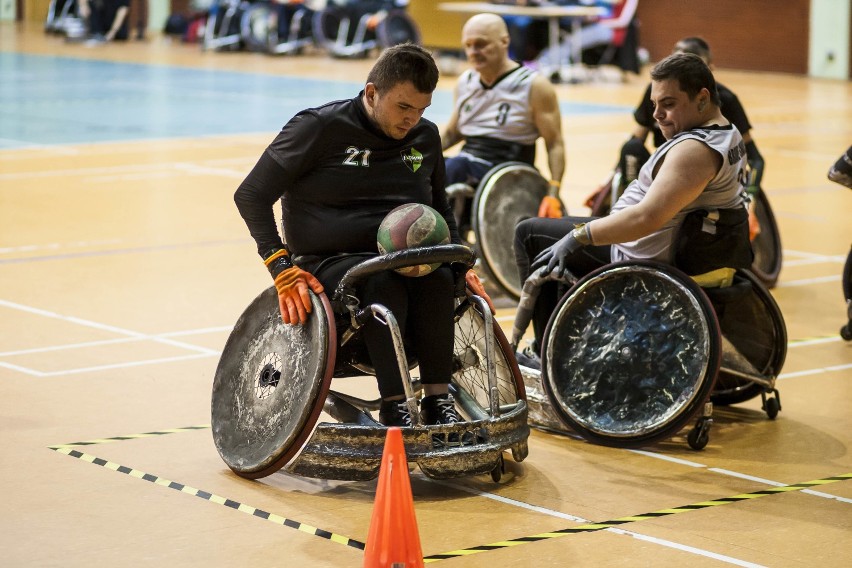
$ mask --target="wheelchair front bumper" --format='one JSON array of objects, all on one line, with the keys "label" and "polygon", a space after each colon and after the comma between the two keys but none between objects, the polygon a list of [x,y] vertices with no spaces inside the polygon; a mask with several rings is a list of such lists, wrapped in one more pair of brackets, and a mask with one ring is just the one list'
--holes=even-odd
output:
[{"label": "wheelchair front bumper", "polygon": [[[424,426],[401,429],[409,465],[417,464],[428,478],[445,479],[489,473],[500,465],[503,451],[511,450],[514,461],[519,462],[527,457],[529,429],[527,423],[528,409],[525,401],[519,399],[512,409],[495,418],[466,422],[445,426]],[[312,435],[297,457],[283,469],[289,473],[314,478],[355,481],[370,480],[378,476],[387,432],[385,428],[346,423],[324,423],[317,424]],[[443,435],[444,439],[455,432],[462,439],[465,433],[471,433],[474,440],[469,444],[437,448],[433,447],[433,435]]]}]

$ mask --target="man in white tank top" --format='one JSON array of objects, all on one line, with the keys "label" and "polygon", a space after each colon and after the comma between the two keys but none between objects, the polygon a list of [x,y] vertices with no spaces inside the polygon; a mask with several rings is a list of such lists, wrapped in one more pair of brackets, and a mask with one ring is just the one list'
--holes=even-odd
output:
[{"label": "man in white tank top", "polygon": [[[446,158],[447,184],[465,183],[475,187],[487,171],[496,165],[511,161],[520,161],[535,166],[535,145],[540,136],[545,142],[550,178],[551,194],[545,198],[540,215],[562,216],[557,196],[565,168],[565,151],[561,128],[561,116],[555,89],[547,78],[511,60],[508,55],[509,37],[505,22],[495,14],[478,14],[467,20],[462,33],[462,42],[471,68],[459,77],[455,92],[454,110],[442,134],[442,146],[445,151],[463,141],[464,145],[458,155]],[[464,216],[469,226],[469,208]]]},{"label": "man in white tank top", "polygon": [[[729,268],[748,267],[751,261],[742,263],[743,251],[750,258],[745,191],[746,148],[737,129],[722,115],[715,80],[708,66],[696,54],[676,53],[659,62],[651,72],[652,83],[651,98],[655,108],[654,116],[667,140],[640,169],[639,177],[630,184],[609,215],[601,218],[527,219],[516,227],[515,252],[520,274],[523,280],[542,266],[560,275],[568,271],[578,278],[611,261],[635,259],[649,259],[674,264],[673,241],[687,213],[698,210],[719,211],[738,218],[729,258],[722,259]],[[555,283],[543,286],[533,309],[533,323],[538,343],[557,300]]]}]

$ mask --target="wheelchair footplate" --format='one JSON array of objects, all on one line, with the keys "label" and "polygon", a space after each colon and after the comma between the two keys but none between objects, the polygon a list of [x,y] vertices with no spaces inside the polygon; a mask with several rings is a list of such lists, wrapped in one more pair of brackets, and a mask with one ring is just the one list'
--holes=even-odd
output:
[{"label": "wheelchair footplate", "polygon": [[[499,466],[503,450],[511,450],[514,461],[521,462],[527,455],[527,440],[529,433],[526,402],[519,400],[512,410],[496,418],[457,423],[449,426],[421,426],[401,429],[409,465],[416,463],[427,477],[445,479],[489,473]],[[380,425],[368,426],[351,423],[320,423],[296,459],[283,469],[287,472],[307,477],[353,481],[374,479],[378,476],[387,430]],[[445,440],[452,434],[457,435],[461,443],[435,448],[433,436]]]}]

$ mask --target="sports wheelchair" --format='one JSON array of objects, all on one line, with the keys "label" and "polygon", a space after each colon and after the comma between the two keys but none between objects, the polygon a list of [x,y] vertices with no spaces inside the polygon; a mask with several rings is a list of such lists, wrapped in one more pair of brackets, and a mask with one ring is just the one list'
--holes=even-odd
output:
[{"label": "sports wheelchair", "polygon": [[520,298],[523,287],[513,252],[514,228],[521,220],[537,216],[540,204],[549,191],[548,181],[532,166],[526,163],[512,161],[495,166],[486,173],[475,188],[466,183],[455,183],[446,188],[447,197],[454,209],[454,215],[462,237],[474,246],[481,257],[486,279],[495,283],[502,291],[516,301]]},{"label": "sports wheelchair", "polygon": [[[766,287],[771,288],[776,285],[782,266],[782,247],[780,233],[772,208],[764,191],[760,189],[752,198],[754,202],[754,212],[760,227],[760,231],[752,241],[752,248],[755,256],[750,270]],[[586,204],[590,209],[590,215],[598,217],[608,215],[612,206],[626,189],[627,185],[624,175],[620,167],[616,167],[611,173],[608,178],[587,200]]]},{"label": "sports wheelchair", "polygon": [[[393,314],[379,303],[361,307],[353,292],[358,281],[380,271],[427,263],[450,263],[465,270],[474,264],[474,254],[467,246],[444,245],[399,251],[369,259],[349,269],[329,301],[325,294],[312,295],[313,312],[305,325],[285,325],[280,318],[276,289],[272,286],[255,298],[238,320],[226,344],[215,375],[212,393],[212,425],[214,442],[224,462],[239,476],[253,480],[282,470],[302,476],[344,480],[369,480],[378,475],[387,430],[370,415],[380,407],[380,400],[366,400],[331,390],[332,379],[374,374],[357,330],[373,317],[389,327],[415,427],[401,429],[409,462],[416,463],[429,478],[446,478],[489,473],[496,483],[503,473],[503,451],[510,450],[515,461],[526,459],[529,431],[524,387],[514,354],[482,297],[460,294],[455,312],[453,372],[450,388],[464,421],[454,425],[422,426],[416,403],[418,383],[408,374],[418,363],[406,356],[403,339]],[[457,434],[461,444],[434,449],[432,441],[434,435]],[[335,421],[317,423],[323,411]]]},{"label": "sports wheelchair", "polygon": [[85,37],[87,30],[87,25],[83,18],[79,17],[79,8],[76,0],[50,0],[48,7],[44,28],[46,33],[53,33],[63,35],[69,40],[77,40]]},{"label": "sports wheelchair", "polygon": [[220,51],[225,50],[236,51],[243,47],[241,28],[241,21],[243,16],[251,6],[249,2],[242,0],[214,0],[210,6],[204,30],[202,45],[203,50],[215,50]]},{"label": "sports wheelchair", "polygon": [[[567,282],[571,287],[558,303],[543,334],[540,370],[521,367],[527,391],[531,425],[562,433],[573,431],[592,443],[634,449],[672,437],[698,415],[686,439],[690,447],[699,451],[708,444],[713,405],[731,405],[760,395],[768,418],[774,419],[781,407],[775,381],[783,366],[787,347],[786,327],[778,305],[759,280],[747,270],[736,270],[731,286],[702,288],[695,280],[673,266],[647,261],[632,261],[609,264],[578,280],[570,276]],[[512,345],[516,349],[530,321],[533,306],[541,285],[552,278],[543,267],[526,280],[512,335]]]},{"label": "sports wheelchair", "polygon": [[315,13],[312,20],[313,32],[317,44],[323,47],[334,57],[351,58],[362,58],[367,56],[371,50],[378,48],[382,49],[407,42],[421,44],[421,36],[418,26],[408,15],[404,8],[408,0],[331,0],[324,9]]},{"label": "sports wheelchair", "polygon": [[251,50],[265,52],[275,55],[301,53],[306,47],[314,45],[314,39],[312,33],[312,18],[316,12],[303,2],[274,3],[268,2],[255,2],[248,7],[240,18],[240,37],[247,48]]}]

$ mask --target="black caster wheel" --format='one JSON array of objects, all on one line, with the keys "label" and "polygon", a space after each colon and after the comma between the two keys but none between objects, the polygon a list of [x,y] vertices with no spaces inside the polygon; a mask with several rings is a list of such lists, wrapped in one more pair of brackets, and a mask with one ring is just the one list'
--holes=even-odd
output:
[{"label": "black caster wheel", "polygon": [[848,341],[852,341],[852,324],[848,324],[840,328],[840,335],[843,340]]},{"label": "black caster wheel", "polygon": [[780,409],[779,399],[772,397],[766,399],[764,405],[764,409],[769,419],[773,419],[774,420],[777,416]]},{"label": "black caster wheel", "polygon": [[705,448],[709,441],[709,422],[703,418],[698,420],[698,422],[694,428],[690,431],[687,437],[687,440],[690,447],[695,450],[701,450]]},{"label": "black caster wheel", "polygon": [[492,479],[495,483],[499,483],[505,470],[505,465],[503,456],[501,455],[497,464],[491,471],[490,474]]}]

